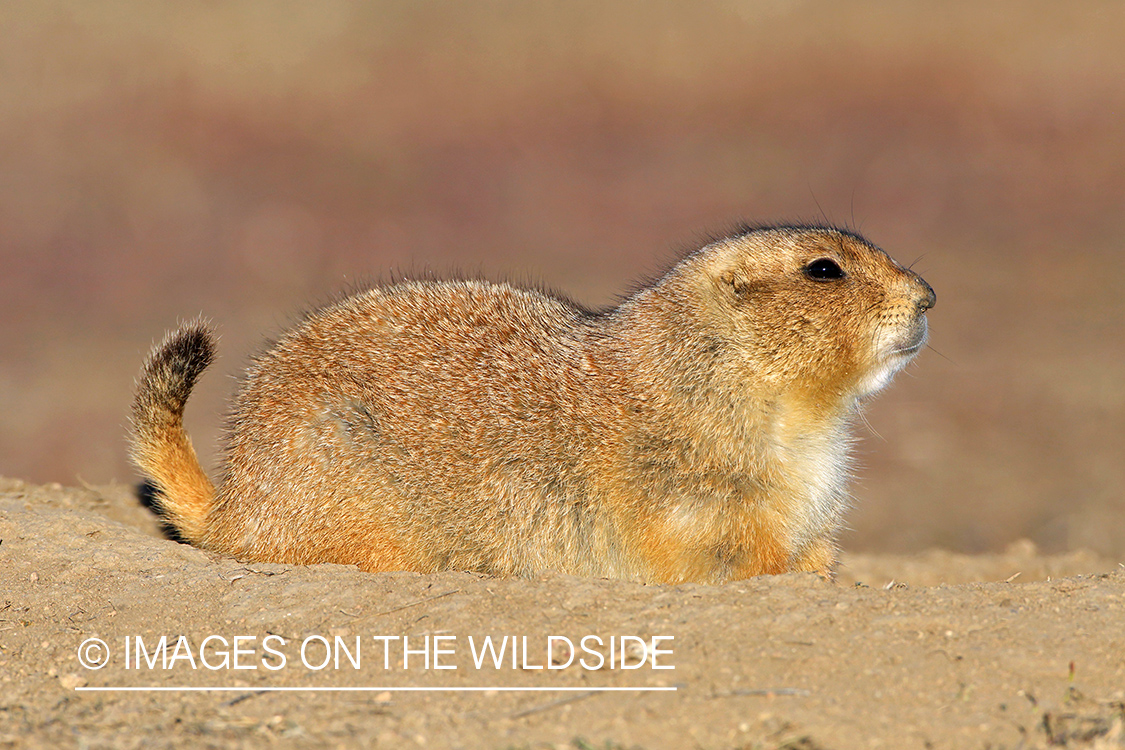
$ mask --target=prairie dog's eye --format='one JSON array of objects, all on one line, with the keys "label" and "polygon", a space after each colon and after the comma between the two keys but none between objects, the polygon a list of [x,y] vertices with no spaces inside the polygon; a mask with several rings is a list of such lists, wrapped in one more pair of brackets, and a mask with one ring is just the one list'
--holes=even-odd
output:
[{"label": "prairie dog's eye", "polygon": [[829,258],[821,258],[813,261],[806,265],[803,270],[806,276],[816,281],[829,281],[841,279],[845,276],[843,269],[833,260]]}]

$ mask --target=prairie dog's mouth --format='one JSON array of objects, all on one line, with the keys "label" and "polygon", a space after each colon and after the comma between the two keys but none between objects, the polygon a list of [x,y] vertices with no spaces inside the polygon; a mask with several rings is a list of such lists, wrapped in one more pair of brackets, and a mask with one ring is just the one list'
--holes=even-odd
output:
[{"label": "prairie dog's mouth", "polygon": [[928,337],[928,325],[924,315],[919,315],[910,325],[909,329],[887,343],[890,344],[879,357],[880,364],[858,384],[858,394],[861,398],[869,396],[885,387],[897,373],[907,366],[914,357],[926,344]]},{"label": "prairie dog's mouth", "polygon": [[906,338],[891,349],[888,355],[911,357],[918,353],[925,345],[928,339],[928,323],[925,315],[919,315],[914,322]]}]

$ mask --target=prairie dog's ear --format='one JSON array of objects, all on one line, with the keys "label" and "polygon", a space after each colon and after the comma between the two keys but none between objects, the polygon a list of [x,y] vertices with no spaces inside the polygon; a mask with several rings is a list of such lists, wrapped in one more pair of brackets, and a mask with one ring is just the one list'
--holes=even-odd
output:
[{"label": "prairie dog's ear", "polygon": [[749,285],[736,271],[728,269],[722,272],[719,277],[722,283],[730,287],[736,295],[744,295],[748,290]]}]

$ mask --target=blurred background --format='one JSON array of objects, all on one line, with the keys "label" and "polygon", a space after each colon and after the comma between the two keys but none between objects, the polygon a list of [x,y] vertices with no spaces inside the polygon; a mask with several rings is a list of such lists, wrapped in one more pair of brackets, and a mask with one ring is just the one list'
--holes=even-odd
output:
[{"label": "blurred background", "polygon": [[700,240],[742,221],[830,221],[855,228],[924,275],[938,292],[930,349],[866,410],[847,549],[908,552],[936,545],[973,553],[1028,536],[1048,552],[1082,547],[1125,556],[1125,4],[1110,2],[817,3],[780,0],[752,2],[295,2],[187,3],[102,0],[7,3],[0,21],[0,474],[38,482],[134,482],[122,442],[134,377],[150,345],[181,320],[202,313],[219,325],[220,358],[189,404],[188,424],[205,465],[214,470],[224,404],[249,356],[302,313],[358,285],[413,271],[461,271],[557,288],[598,307]]}]

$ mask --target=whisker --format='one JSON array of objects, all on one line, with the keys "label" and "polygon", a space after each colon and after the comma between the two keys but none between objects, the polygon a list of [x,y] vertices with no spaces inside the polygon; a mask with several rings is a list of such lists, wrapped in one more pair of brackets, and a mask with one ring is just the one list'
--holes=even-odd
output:
[{"label": "whisker", "polygon": [[941,357],[952,364],[959,364],[954,360],[949,357],[943,354],[932,346],[927,343],[925,348],[933,352],[940,357]]},{"label": "whisker", "polygon": [[883,442],[887,442],[886,438],[879,433],[873,426],[869,420],[865,412],[861,411],[859,415],[861,420],[863,423],[873,436]]},{"label": "whisker", "polygon": [[807,186],[812,197],[820,213],[823,220],[827,225],[831,226],[833,224],[823,209],[812,188],[810,182]]}]

